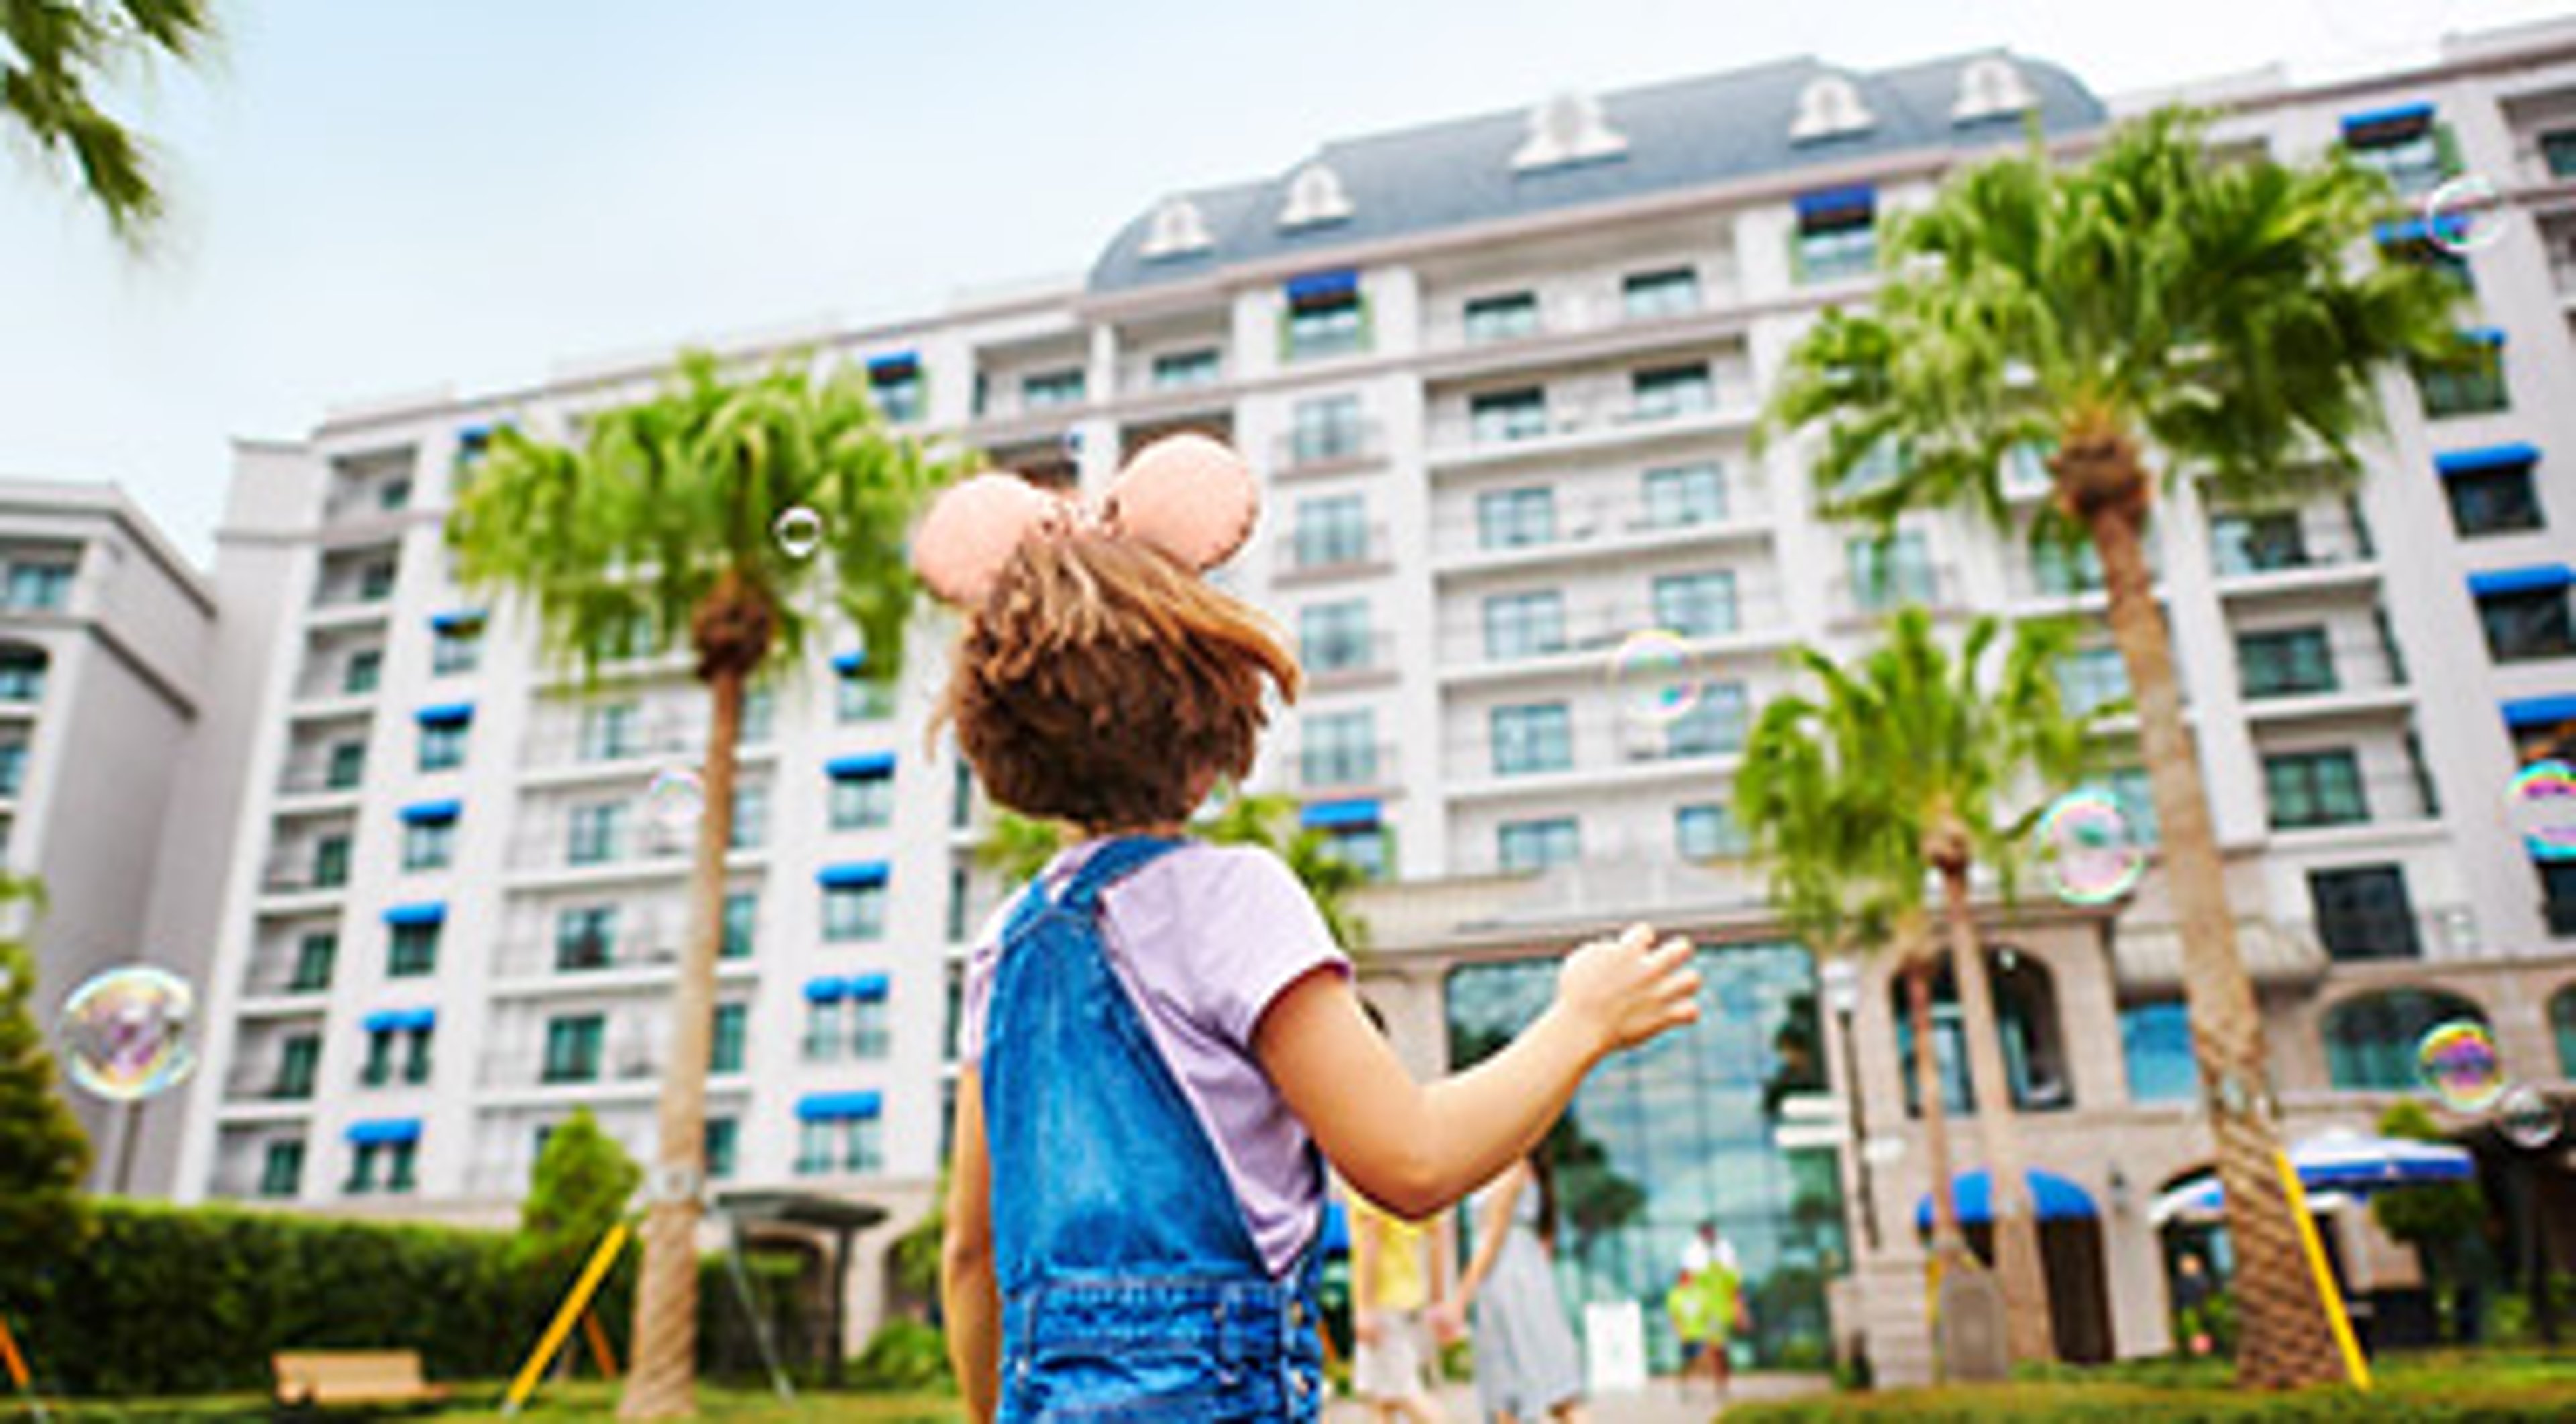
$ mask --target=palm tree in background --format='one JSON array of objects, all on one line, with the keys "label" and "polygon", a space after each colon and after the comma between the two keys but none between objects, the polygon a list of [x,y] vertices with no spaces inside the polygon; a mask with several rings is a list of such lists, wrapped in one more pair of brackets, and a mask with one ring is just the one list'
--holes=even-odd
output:
[{"label": "palm tree in background", "polygon": [[[732,839],[738,741],[746,692],[755,679],[801,664],[824,629],[813,603],[826,603],[857,631],[876,666],[895,668],[915,592],[904,543],[920,497],[960,468],[889,432],[857,374],[813,375],[791,362],[749,379],[731,379],[712,354],[689,353],[658,397],[595,417],[578,445],[551,445],[504,427],[462,487],[446,529],[461,585],[521,600],[534,612],[548,655],[594,675],[605,657],[666,651],[685,642],[712,703],[690,889],[689,933],[676,976],[634,1336],[634,1361],[620,1406],[624,1418],[663,1418],[694,1412],[696,1236],[716,966],[723,930],[724,854]],[[781,517],[799,508],[821,518],[819,545],[779,534]]]},{"label": "palm tree in background", "polygon": [[50,169],[75,168],[81,188],[99,205],[116,235],[130,246],[141,244],[162,212],[164,199],[142,140],[120,120],[99,107],[94,90],[101,81],[164,58],[184,64],[201,59],[216,37],[211,0],[10,0],[0,10],[0,121],[30,143],[40,163]]},{"label": "palm tree in background", "polygon": [[[2427,267],[2366,258],[2375,226],[2394,212],[2385,182],[2341,158],[2306,168],[2208,148],[2195,116],[2167,110],[2118,129],[2083,167],[2056,170],[2038,153],[1995,161],[1957,176],[1927,210],[1894,221],[1881,254],[1887,276],[1871,313],[1827,312],[1794,349],[1766,414],[1766,432],[1822,427],[1813,474],[1826,512],[1887,528],[1905,510],[1963,507],[2008,524],[2003,466],[2018,450],[2044,454],[2056,514],[2089,541],[2103,568],[2110,626],[2133,691],[2162,842],[2163,868],[2183,937],[2189,1016],[2224,1189],[2244,1329],[2239,1378],[2266,1387],[2340,1379],[2343,1367],[2276,1168],[2280,1140],[2257,1003],[2239,952],[2197,759],[2181,715],[2168,631],[2143,543],[2158,494],[2189,478],[2229,506],[2277,506],[2352,487],[2360,469],[2353,445],[2378,427],[2374,379],[2391,362],[2456,360],[2455,287]],[[1858,477],[1892,447],[1897,473],[1877,480]]]}]

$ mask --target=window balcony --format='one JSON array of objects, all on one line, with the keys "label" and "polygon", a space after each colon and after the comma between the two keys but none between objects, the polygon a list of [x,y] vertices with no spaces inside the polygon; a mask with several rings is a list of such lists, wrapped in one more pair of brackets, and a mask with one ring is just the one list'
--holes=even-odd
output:
[{"label": "window balcony", "polygon": [[1893,568],[1880,578],[1860,580],[1847,575],[1834,579],[1829,590],[1830,621],[1838,628],[1864,627],[1883,620],[1908,605],[1920,605],[1937,613],[1964,611],[1966,603],[1958,570],[1947,563]]},{"label": "window balcony", "polygon": [[1386,458],[1386,442],[1383,422],[1371,417],[1354,418],[1297,425],[1273,441],[1273,475],[1281,478],[1346,472],[1381,462]]},{"label": "window balcony", "polygon": [[2238,680],[2249,718],[2276,720],[2334,715],[2381,706],[2399,707],[2412,703],[2404,694],[2409,686],[2405,668],[2386,645],[2374,639],[2354,638],[2299,645],[2268,644],[2258,654],[2240,642],[2238,652]]},{"label": "window balcony", "polygon": [[2436,821],[2438,808],[2425,781],[2407,772],[2371,772],[2352,779],[2330,775],[2292,780],[2267,768],[2265,775],[2267,823],[2274,838],[2298,837],[2358,829],[2422,826]]},{"label": "window balcony", "polygon": [[1598,562],[1681,544],[1697,547],[1716,541],[1766,539],[1772,531],[1767,491],[1749,480],[1731,480],[1719,486],[1717,498],[1655,499],[1636,493],[1579,493],[1560,488],[1545,520],[1524,521],[1505,531],[1480,528],[1473,503],[1450,506],[1444,517],[1436,518],[1435,571],[1453,573],[1574,561]]},{"label": "window balcony", "polygon": [[1703,610],[1709,620],[1694,627],[1669,627],[1662,615],[1671,612],[1639,599],[1569,607],[1553,625],[1543,616],[1520,618],[1498,636],[1481,611],[1444,620],[1439,638],[1443,674],[1473,669],[1552,670],[1562,666],[1607,676],[1606,656],[1637,633],[1660,629],[1678,633],[1705,657],[1761,650],[1792,636],[1778,592],[1766,584],[1740,580],[1731,602],[1731,618],[1721,610]]},{"label": "window balcony", "polygon": [[1282,761],[1286,780],[1295,792],[1304,796],[1348,796],[1400,786],[1398,745],[1392,741],[1373,744],[1346,745],[1310,745],[1299,749]]},{"label": "window balcony", "polygon": [[1391,540],[1388,528],[1382,521],[1363,524],[1295,528],[1281,550],[1284,559],[1274,574],[1275,583],[1303,585],[1382,572],[1391,567]]}]

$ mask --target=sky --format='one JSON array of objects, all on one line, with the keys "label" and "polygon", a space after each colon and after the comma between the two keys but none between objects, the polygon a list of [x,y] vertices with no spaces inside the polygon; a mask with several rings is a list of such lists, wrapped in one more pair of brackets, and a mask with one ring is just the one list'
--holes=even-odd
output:
[{"label": "sky", "polygon": [[467,394],[535,383],[557,365],[834,320],[854,323],[936,312],[959,291],[1080,272],[1121,225],[1166,194],[1283,172],[1328,140],[1528,105],[1565,89],[1607,90],[1806,55],[1862,69],[1999,45],[2063,64],[2106,97],[2279,64],[2304,79],[2429,59],[2441,34],[2576,13],[2576,0],[1820,0],[1778,5],[1728,0],[1302,0],[1294,6],[1159,0],[959,0],[947,5],[836,0],[215,0],[224,39],[201,69],[126,76],[108,99],[152,138],[172,206],[147,254],[119,248],[96,215],[15,143],[0,146],[0,477],[116,482],[195,560],[210,560],[236,438],[300,436],[331,407],[445,386]]}]

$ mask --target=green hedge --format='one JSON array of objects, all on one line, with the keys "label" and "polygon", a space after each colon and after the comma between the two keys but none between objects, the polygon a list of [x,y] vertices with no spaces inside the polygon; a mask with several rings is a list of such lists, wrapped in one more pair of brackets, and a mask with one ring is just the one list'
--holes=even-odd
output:
[{"label": "green hedge", "polygon": [[[524,1268],[509,1233],[420,1225],[384,1224],[210,1207],[101,1202],[95,1238],[53,1260],[0,1262],[0,1308],[17,1331],[43,1388],[65,1394],[131,1396],[267,1390],[273,1351],[309,1348],[417,1349],[432,1379],[499,1379],[515,1371],[569,1284]],[[743,1336],[733,1288],[712,1260],[701,1275],[702,1352],[730,1368],[747,1364],[733,1344]],[[793,1337],[796,1311],[775,1263],[756,1259],[755,1290]],[[624,1354],[626,1281],[615,1278],[599,1313]],[[631,1250],[616,1277],[632,1276]]]}]

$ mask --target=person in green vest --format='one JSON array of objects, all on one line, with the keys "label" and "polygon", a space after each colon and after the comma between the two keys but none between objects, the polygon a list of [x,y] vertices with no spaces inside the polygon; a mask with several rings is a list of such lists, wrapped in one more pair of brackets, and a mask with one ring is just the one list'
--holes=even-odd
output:
[{"label": "person in green vest", "polygon": [[1714,1222],[1706,1222],[1688,1251],[1665,1303],[1683,1352],[1681,1383],[1686,1394],[1702,1360],[1706,1361],[1713,1392],[1723,1401],[1731,1380],[1731,1343],[1735,1334],[1750,1324],[1742,1294],[1740,1269],[1730,1244],[1717,1234]]}]

